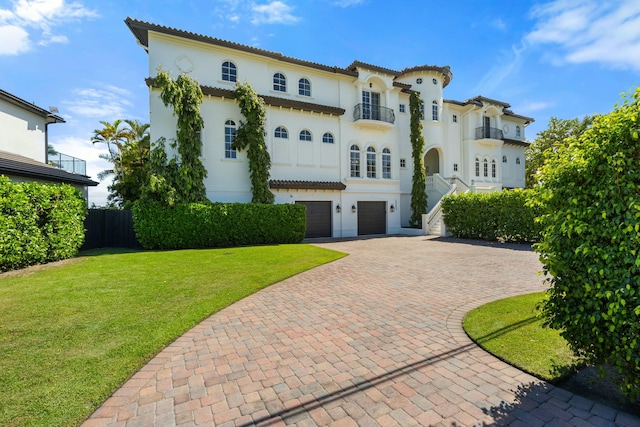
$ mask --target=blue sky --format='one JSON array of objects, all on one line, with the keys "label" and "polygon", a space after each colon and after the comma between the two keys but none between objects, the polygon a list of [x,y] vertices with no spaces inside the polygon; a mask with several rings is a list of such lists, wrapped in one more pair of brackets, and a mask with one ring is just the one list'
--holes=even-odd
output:
[{"label": "blue sky", "polygon": [[[547,126],[550,117],[571,118],[610,111],[623,93],[640,84],[640,2],[636,0],[554,0],[546,1],[468,0],[441,2],[422,0],[396,2],[369,0],[0,0],[0,88],[42,107],[56,106],[68,123],[50,126],[50,141],[58,151],[87,160],[88,174],[94,177],[108,165],[97,157],[106,148],[90,144],[91,136],[102,120],[137,119],[148,123],[147,57],[123,22],[128,17],[254,46],[326,65],[344,67],[357,60],[396,70],[418,65],[450,65],[454,76],[444,95],[446,99],[463,100],[480,95],[510,103],[514,112],[537,119],[525,132],[530,141]],[[90,190],[90,203],[105,204],[108,181]]]}]

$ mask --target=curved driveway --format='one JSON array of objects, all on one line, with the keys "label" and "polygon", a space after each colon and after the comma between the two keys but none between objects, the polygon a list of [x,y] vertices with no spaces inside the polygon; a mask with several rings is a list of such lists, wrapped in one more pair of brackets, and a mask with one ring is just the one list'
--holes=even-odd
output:
[{"label": "curved driveway", "polygon": [[83,426],[208,425],[231,427],[258,425],[335,426],[545,426],[639,426],[640,420],[540,381],[496,359],[474,345],[464,333],[460,324],[465,313],[474,307],[502,297],[544,290],[537,255],[523,246],[490,244],[420,237],[385,237],[359,240],[318,243],[322,247],[348,252],[349,256],[278,283],[215,314],[174,342],[143,368],[97,410]]}]

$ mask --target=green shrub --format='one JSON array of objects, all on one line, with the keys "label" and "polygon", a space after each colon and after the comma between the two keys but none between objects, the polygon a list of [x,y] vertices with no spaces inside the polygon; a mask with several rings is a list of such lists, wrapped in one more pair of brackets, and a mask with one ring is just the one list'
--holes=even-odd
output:
[{"label": "green shrub", "polygon": [[592,127],[576,138],[569,139],[547,163],[541,171],[541,201],[546,213],[541,219],[544,228],[541,241],[536,247],[551,287],[542,309],[549,325],[562,331],[562,335],[577,353],[593,364],[606,363],[615,368],[622,378],[623,392],[632,397],[640,395],[640,97],[640,87],[610,113],[595,118]]},{"label": "green shrub", "polygon": [[225,247],[245,245],[266,244],[297,243],[304,238],[306,226],[305,207],[301,205],[287,204],[274,205],[233,203],[229,204],[204,202],[200,203],[184,203],[170,207],[154,202],[137,202],[133,207],[134,227],[138,240],[147,249],[171,249]]},{"label": "green shrub", "polygon": [[87,212],[86,203],[78,191],[69,185],[59,185],[35,183],[12,183],[6,176],[0,176],[0,272],[42,263],[64,259],[76,255],[84,240],[84,221]]},{"label": "green shrub", "polygon": [[530,206],[529,202],[534,196],[533,190],[515,190],[480,194],[468,193],[443,197],[441,204],[445,223],[447,228],[455,237],[510,242],[534,242],[540,239],[540,225],[534,220],[540,213],[540,206]]}]

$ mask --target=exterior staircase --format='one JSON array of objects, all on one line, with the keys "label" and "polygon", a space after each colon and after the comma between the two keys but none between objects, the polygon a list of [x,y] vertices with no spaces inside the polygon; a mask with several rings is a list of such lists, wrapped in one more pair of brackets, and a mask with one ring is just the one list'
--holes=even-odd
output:
[{"label": "exterior staircase", "polygon": [[[423,215],[423,227],[428,235],[446,236],[447,234],[443,218],[441,206],[441,201],[443,197],[453,194],[460,194],[470,191],[470,187],[460,179],[456,177],[452,178],[442,178],[439,174],[434,174],[432,178],[432,188],[439,189],[440,196],[437,202],[427,214]],[[430,197],[434,196],[433,191],[430,191]],[[426,186],[429,186],[429,181]]]}]

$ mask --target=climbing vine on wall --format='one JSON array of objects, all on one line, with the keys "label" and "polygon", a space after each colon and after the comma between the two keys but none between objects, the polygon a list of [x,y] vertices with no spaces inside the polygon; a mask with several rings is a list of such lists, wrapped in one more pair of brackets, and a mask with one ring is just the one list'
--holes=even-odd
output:
[{"label": "climbing vine on wall", "polygon": [[179,156],[177,163],[177,173],[173,174],[173,186],[176,191],[176,198],[178,202],[196,202],[206,200],[206,192],[204,180],[208,174],[200,159],[202,148],[200,133],[204,123],[200,113],[200,105],[203,101],[203,95],[199,85],[196,81],[185,74],[180,74],[176,80],[171,79],[167,72],[160,69],[153,85],[161,90],[160,96],[165,106],[171,105],[177,118],[176,144]]},{"label": "climbing vine on wall", "polygon": [[413,168],[413,172],[411,198],[411,216],[409,221],[411,226],[422,226],[422,214],[427,213],[427,195],[425,189],[426,174],[422,156],[425,145],[425,141],[423,136],[421,120],[421,105],[423,101],[419,98],[419,93],[414,91],[410,97],[410,136],[412,148]]},{"label": "climbing vine on wall", "polygon": [[241,122],[235,136],[234,147],[238,150],[247,150],[247,155],[249,162],[249,169],[252,186],[252,203],[270,204],[274,202],[274,195],[269,189],[268,182],[270,174],[271,160],[265,142],[265,121],[266,115],[264,102],[257,94],[249,84],[245,82],[236,86],[235,94],[242,114],[246,121]]}]

